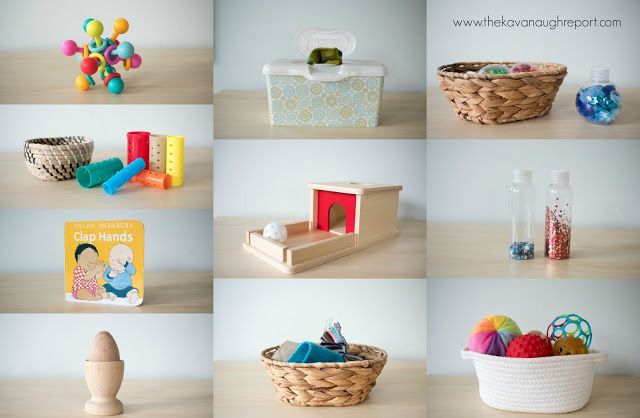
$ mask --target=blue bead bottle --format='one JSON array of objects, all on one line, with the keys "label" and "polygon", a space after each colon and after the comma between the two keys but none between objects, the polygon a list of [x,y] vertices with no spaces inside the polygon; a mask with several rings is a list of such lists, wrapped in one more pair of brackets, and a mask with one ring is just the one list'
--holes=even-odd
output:
[{"label": "blue bead bottle", "polygon": [[598,124],[609,124],[615,119],[619,112],[621,103],[621,97],[614,84],[609,81],[609,67],[593,67],[591,71],[592,80],[580,87],[576,96],[576,109],[580,115],[590,122]]}]

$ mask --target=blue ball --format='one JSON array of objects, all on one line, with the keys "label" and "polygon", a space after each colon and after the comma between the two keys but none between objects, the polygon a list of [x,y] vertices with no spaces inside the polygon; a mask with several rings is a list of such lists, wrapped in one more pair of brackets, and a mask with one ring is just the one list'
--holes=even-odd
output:
[{"label": "blue ball", "polygon": [[110,92],[114,94],[119,94],[123,91],[124,87],[124,83],[121,78],[117,77],[114,77],[107,83],[107,87]]},{"label": "blue ball", "polygon": [[132,57],[134,53],[134,48],[132,44],[128,42],[121,42],[117,48],[116,47],[116,52],[120,58],[124,60]]}]

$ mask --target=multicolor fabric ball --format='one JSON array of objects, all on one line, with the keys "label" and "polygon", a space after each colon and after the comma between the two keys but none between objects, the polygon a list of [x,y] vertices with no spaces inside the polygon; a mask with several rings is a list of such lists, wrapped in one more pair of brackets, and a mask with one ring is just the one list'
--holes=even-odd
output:
[{"label": "multicolor fabric ball", "polygon": [[494,315],[483,318],[474,328],[469,339],[469,350],[485,354],[497,356],[505,356],[509,344],[513,339],[522,334],[520,329],[516,323],[511,318],[501,315]]}]

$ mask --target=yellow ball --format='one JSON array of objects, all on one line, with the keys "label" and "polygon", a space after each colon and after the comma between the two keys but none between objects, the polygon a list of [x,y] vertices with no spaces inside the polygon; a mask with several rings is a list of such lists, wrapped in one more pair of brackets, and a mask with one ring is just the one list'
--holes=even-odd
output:
[{"label": "yellow ball", "polygon": [[93,19],[95,20],[90,21],[86,26],[86,33],[90,36],[94,38],[101,36],[104,30],[103,25],[99,20]]},{"label": "yellow ball", "polygon": [[113,27],[114,31],[119,34],[123,34],[127,32],[129,28],[129,25],[127,20],[123,18],[119,18],[114,22]]},{"label": "yellow ball", "polygon": [[75,87],[82,91],[88,90],[90,88],[90,84],[89,82],[84,75],[78,75],[75,80]]}]

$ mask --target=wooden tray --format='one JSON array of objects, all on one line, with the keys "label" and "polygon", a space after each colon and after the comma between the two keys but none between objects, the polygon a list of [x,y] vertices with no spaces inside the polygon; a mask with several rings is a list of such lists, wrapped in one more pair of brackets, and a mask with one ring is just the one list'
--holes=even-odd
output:
[{"label": "wooden tray", "polygon": [[258,229],[246,231],[243,249],[249,252],[281,271],[290,274],[309,269],[368,247],[386,239],[397,236],[397,231],[381,236],[362,245],[358,245],[358,234],[352,233],[342,233],[334,231],[324,231],[312,228],[310,221],[303,221],[284,225],[288,233],[287,239],[282,243],[262,236],[262,229]]}]

